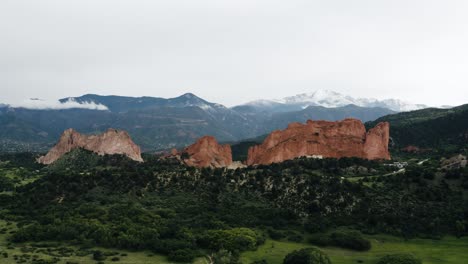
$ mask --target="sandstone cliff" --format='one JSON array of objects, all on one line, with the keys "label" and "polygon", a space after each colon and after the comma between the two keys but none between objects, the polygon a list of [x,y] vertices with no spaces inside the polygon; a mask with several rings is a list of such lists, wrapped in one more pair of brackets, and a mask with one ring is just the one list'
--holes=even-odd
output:
[{"label": "sandstone cliff", "polygon": [[139,147],[133,142],[127,132],[113,129],[108,129],[106,132],[99,135],[83,135],[72,129],[67,129],[62,135],[59,141],[46,155],[39,158],[37,162],[44,164],[51,164],[64,155],[74,149],[81,148],[92,151],[100,155],[109,154],[121,154],[125,155],[131,159],[137,161],[142,162],[141,152]]},{"label": "sandstone cliff", "polygon": [[281,131],[277,130],[270,134],[261,145],[256,146],[249,148],[247,163],[248,165],[261,164],[269,164],[292,159],[303,156],[317,156],[338,158],[343,157],[357,157],[367,159],[390,159],[390,155],[388,151],[389,133],[389,124],[386,122],[380,123],[375,127],[366,132],[365,128],[361,121],[354,119],[347,119],[335,122],[325,121],[313,121],[309,120],[306,124],[296,123],[290,124],[287,129]]},{"label": "sandstone cliff", "polygon": [[206,136],[199,139],[192,145],[184,149],[181,156],[185,164],[189,166],[199,167],[226,167],[232,165],[232,154],[230,145],[221,145],[217,142],[215,138],[211,136]]}]

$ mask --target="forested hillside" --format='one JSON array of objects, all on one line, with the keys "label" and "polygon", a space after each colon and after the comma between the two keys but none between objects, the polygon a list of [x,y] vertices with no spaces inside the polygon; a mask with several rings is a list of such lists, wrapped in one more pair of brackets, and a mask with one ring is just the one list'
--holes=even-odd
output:
[{"label": "forested hillside", "polygon": [[396,147],[401,148],[411,145],[426,148],[433,148],[441,151],[445,150],[462,149],[468,147],[468,104],[449,109],[441,109],[431,108],[420,110],[389,115],[379,118],[374,121],[366,123],[366,127],[372,127],[379,122],[386,121],[390,123],[390,135]]},{"label": "forested hillside", "polygon": [[0,194],[1,219],[23,223],[11,237],[12,242],[43,241],[58,241],[125,249],[148,250],[167,255],[174,260],[185,261],[223,249],[235,252],[257,249],[267,237],[290,237],[302,242],[308,234],[316,234],[344,227],[366,233],[383,233],[406,237],[420,236],[437,238],[447,234],[462,236],[468,233],[466,192],[468,187],[468,169],[440,170],[440,160],[432,159],[421,165],[413,161],[404,172],[393,174],[394,169],[381,163],[352,158],[334,159],[299,159],[277,164],[233,170],[219,169],[196,169],[180,165],[177,160],[145,156],[146,163],[138,163],[121,156],[98,156],[84,150],[74,150],[50,167],[42,167],[31,161],[35,156],[1,156],[4,172],[19,167],[38,176],[32,179],[14,178],[15,172],[0,182],[5,193]]}]

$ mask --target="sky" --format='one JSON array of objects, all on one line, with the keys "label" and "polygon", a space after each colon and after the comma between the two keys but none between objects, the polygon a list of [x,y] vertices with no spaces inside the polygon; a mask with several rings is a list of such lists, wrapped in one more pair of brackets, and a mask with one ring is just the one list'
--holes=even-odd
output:
[{"label": "sky", "polygon": [[197,0],[130,0],[0,0],[0,103],[17,103],[29,98],[49,100],[92,93],[106,95],[173,97],[190,92],[210,101],[231,106],[258,99],[272,99],[312,92],[318,89],[328,89],[356,97],[393,98],[435,106],[468,104],[468,1],[464,0],[352,0],[282,0]]}]

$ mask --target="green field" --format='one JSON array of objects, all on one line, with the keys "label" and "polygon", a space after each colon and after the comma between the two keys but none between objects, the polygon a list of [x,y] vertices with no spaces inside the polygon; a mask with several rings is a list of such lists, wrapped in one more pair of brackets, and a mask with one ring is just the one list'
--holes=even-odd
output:
[{"label": "green field", "polygon": [[[92,253],[85,255],[83,253],[78,247],[69,245],[51,246],[43,247],[28,243],[22,244],[10,244],[7,239],[9,233],[16,231],[16,225],[13,223],[7,225],[7,222],[0,220],[0,230],[4,230],[0,234],[0,263],[5,264],[15,264],[20,263],[14,258],[26,260],[21,263],[33,263],[32,260],[35,259],[49,261],[57,257],[61,259],[56,263],[60,264],[73,263],[81,264],[90,263],[98,263],[92,257]],[[125,250],[118,250],[99,248],[94,248],[89,251],[100,250],[103,252],[114,252],[115,256],[108,256],[104,263],[138,264],[151,264],[155,263],[168,264],[172,262],[167,261],[166,257],[149,252],[133,252]],[[111,260],[114,257],[118,257],[120,260],[115,262]],[[6,259],[3,253],[7,253],[8,257]]]},{"label": "green field", "polygon": [[[379,258],[388,253],[398,253],[405,252],[413,254],[423,260],[423,264],[463,264],[468,263],[468,238],[459,239],[452,237],[447,237],[441,240],[415,239],[407,241],[394,237],[381,235],[377,236],[368,236],[372,243],[372,249],[367,252],[359,252],[346,250],[335,248],[320,248],[328,254],[333,264],[371,263],[376,263]],[[281,264],[285,256],[291,251],[312,246],[309,244],[268,240],[256,251],[243,253],[241,259],[242,263],[250,263],[256,260],[266,259],[269,264]]]},{"label": "green field", "polygon": [[[423,264],[465,264],[468,259],[468,238],[459,239],[452,237],[447,237],[441,240],[418,239],[414,239],[406,241],[402,239],[390,236],[379,235],[366,237],[372,241],[372,249],[367,252],[359,252],[334,248],[320,248],[330,256],[333,264],[374,263],[382,256],[389,253],[398,253],[405,252],[413,254],[423,260]],[[45,260],[51,260],[56,256],[60,258],[59,264],[74,263],[98,263],[92,259],[92,253],[83,256],[79,256],[81,252],[79,248],[75,246],[62,246],[40,247],[29,244],[9,244],[7,240],[8,233],[15,230],[16,227],[14,223],[9,225],[4,221],[0,221],[0,230],[6,230],[6,234],[0,234],[0,263],[11,264],[16,264],[15,255],[19,258],[27,256],[28,260],[23,263],[30,263],[33,258]],[[248,264],[256,260],[266,259],[269,264],[280,264],[288,253],[294,250],[312,246],[310,244],[280,241],[267,240],[265,244],[259,247],[258,251],[251,251],[243,253],[241,257],[241,263]],[[92,248],[91,250],[100,250],[104,252],[115,252],[115,256],[109,256],[104,263],[140,264],[153,263],[170,264],[166,257],[148,252],[135,252],[123,250],[118,250],[98,248]],[[204,259],[198,259],[195,263],[200,264],[205,263]],[[111,259],[116,256],[120,260],[114,263]],[[8,253],[8,258],[4,258],[1,254],[4,252]],[[64,249],[68,249],[69,253],[61,254]]]}]

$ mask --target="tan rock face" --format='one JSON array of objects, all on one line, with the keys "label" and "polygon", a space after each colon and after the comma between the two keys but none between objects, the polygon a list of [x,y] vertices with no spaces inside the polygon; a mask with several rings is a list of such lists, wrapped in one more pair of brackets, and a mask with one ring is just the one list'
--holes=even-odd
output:
[{"label": "tan rock face", "polygon": [[200,167],[226,167],[232,165],[232,153],[230,145],[221,145],[217,142],[215,138],[211,136],[206,136],[199,139],[192,145],[184,149],[182,153],[182,157],[185,164],[189,166]]},{"label": "tan rock face", "polygon": [[390,154],[388,150],[389,134],[390,126],[388,122],[381,122],[367,132],[364,145],[364,154],[363,158],[369,159],[371,160],[380,159],[391,160]]},{"label": "tan rock face", "polygon": [[58,143],[44,156],[39,158],[37,162],[44,164],[51,164],[64,155],[74,149],[81,148],[92,151],[100,155],[109,154],[121,154],[125,155],[131,159],[137,161],[142,162],[141,152],[139,148],[131,139],[127,132],[113,129],[108,129],[106,132],[99,135],[83,135],[72,129],[67,129],[62,135]]},{"label": "tan rock face", "polygon": [[347,119],[335,122],[325,121],[313,121],[309,120],[306,124],[294,123],[290,124],[287,129],[280,131],[275,131],[269,135],[261,145],[256,146],[249,148],[247,163],[248,165],[261,164],[269,164],[292,159],[303,156],[317,156],[337,158],[344,157],[357,157],[367,159],[390,159],[390,155],[388,151],[389,133],[389,124],[386,122],[380,123],[375,127],[366,132],[365,128],[361,121],[354,119]]}]

